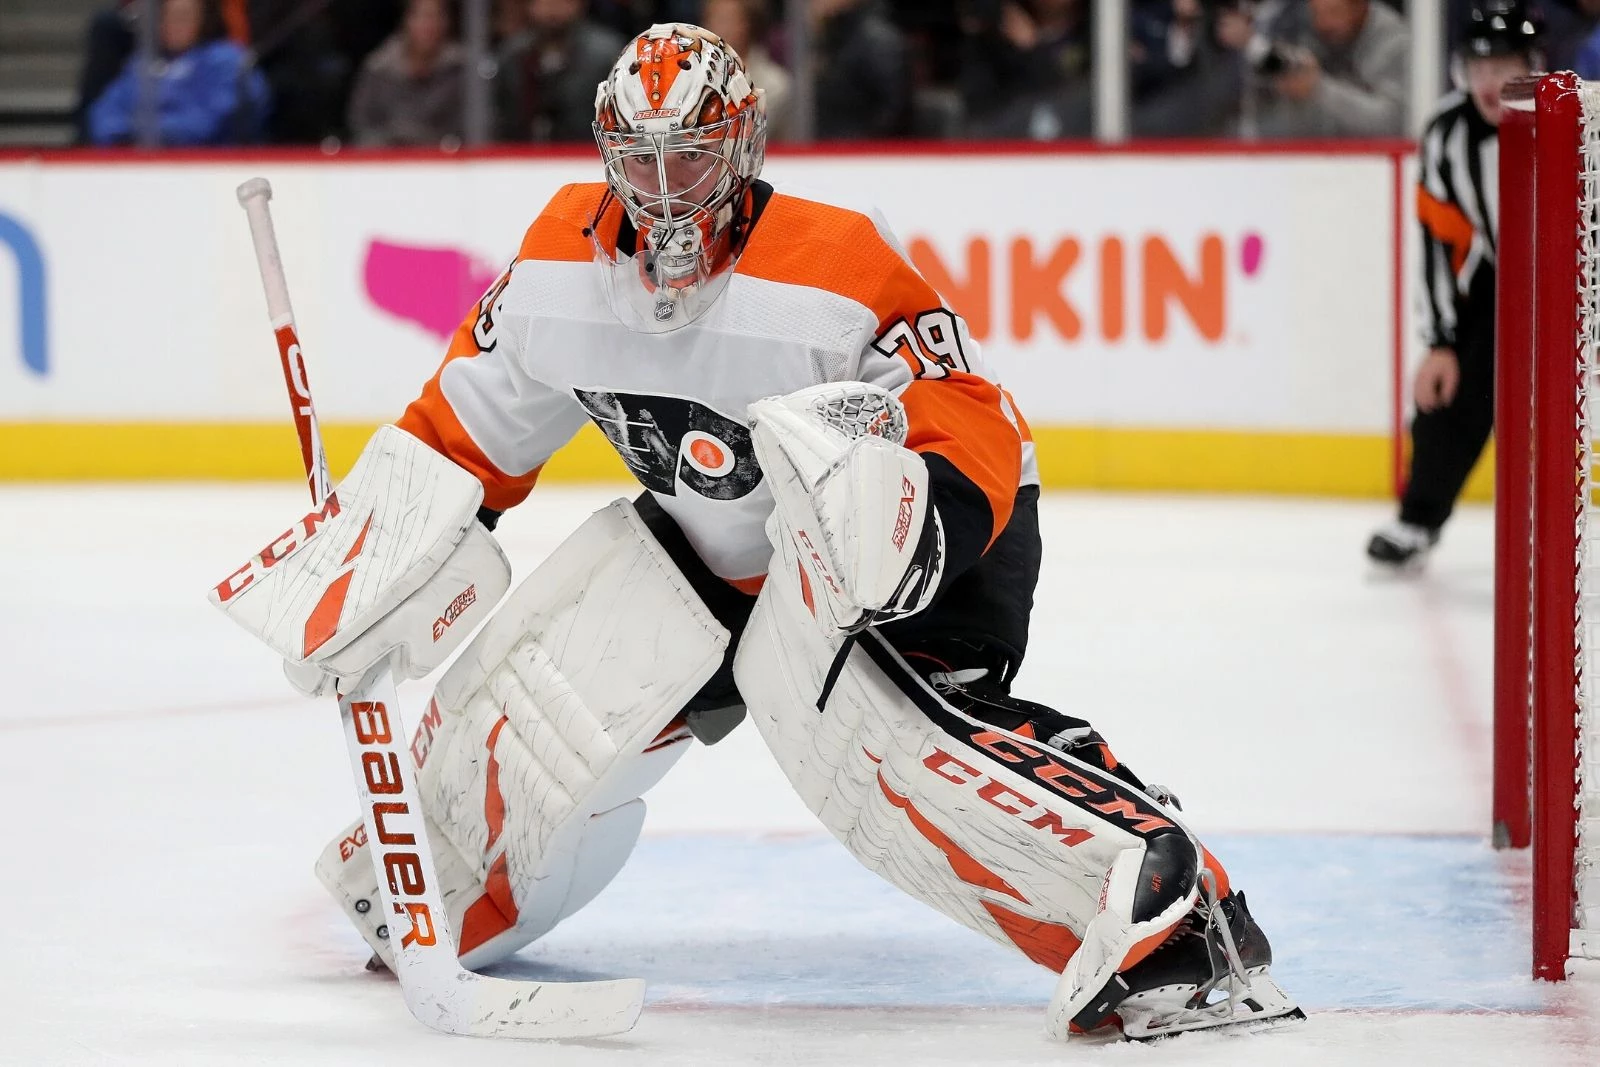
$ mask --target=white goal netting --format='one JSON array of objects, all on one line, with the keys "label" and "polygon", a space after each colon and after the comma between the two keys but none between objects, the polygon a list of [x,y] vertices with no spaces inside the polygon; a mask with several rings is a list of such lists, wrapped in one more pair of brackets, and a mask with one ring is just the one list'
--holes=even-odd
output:
[{"label": "white goal netting", "polygon": [[1574,862],[1577,909],[1571,947],[1572,955],[1600,958],[1600,737],[1595,736],[1600,724],[1595,702],[1600,699],[1600,521],[1590,522],[1592,510],[1600,505],[1600,486],[1596,486],[1596,437],[1590,402],[1597,383],[1597,347],[1600,343],[1600,84],[1581,85],[1582,168],[1578,228],[1578,327],[1575,347],[1578,363],[1575,405],[1582,448],[1575,506],[1577,558],[1576,680],[1578,721],[1575,796],[1576,840]]}]

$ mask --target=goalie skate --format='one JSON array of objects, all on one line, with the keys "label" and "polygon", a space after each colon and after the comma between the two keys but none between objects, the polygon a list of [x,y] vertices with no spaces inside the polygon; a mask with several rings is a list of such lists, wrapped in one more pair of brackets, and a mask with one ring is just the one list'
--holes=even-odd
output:
[{"label": "goalie skate", "polygon": [[1243,894],[1235,892],[1212,905],[1203,900],[1162,947],[1126,972],[1115,976],[1074,1023],[1077,1029],[1091,1030],[1120,1021],[1125,1039],[1138,1041],[1153,1040],[1185,1032],[1227,1028],[1264,1029],[1306,1018],[1303,1012],[1270,976],[1271,950],[1266,937],[1250,915]]}]

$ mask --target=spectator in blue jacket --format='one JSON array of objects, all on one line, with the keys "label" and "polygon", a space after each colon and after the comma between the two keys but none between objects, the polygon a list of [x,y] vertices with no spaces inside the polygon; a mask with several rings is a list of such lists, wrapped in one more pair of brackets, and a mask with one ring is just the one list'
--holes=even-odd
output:
[{"label": "spectator in blue jacket", "polygon": [[[268,102],[268,90],[262,75],[248,64],[245,50],[223,36],[221,21],[213,5],[204,0],[164,0],[159,31],[160,57],[155,67],[155,108],[159,142],[166,146],[200,146],[235,144],[258,139]],[[97,145],[126,144],[138,140],[140,77],[140,55],[131,56],[121,73],[91,106],[88,114],[90,139]]]},{"label": "spectator in blue jacket", "polygon": [[1600,0],[1577,0],[1577,16],[1564,38],[1556,33],[1546,32],[1552,38],[1548,56],[1549,65],[1545,69],[1553,70],[1572,69],[1587,81],[1600,78]]}]

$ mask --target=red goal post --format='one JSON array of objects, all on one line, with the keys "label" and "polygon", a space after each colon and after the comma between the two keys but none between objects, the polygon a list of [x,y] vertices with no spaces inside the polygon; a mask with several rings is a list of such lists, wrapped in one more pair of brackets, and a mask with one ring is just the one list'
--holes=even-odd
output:
[{"label": "red goal post", "polygon": [[1600,327],[1600,221],[1596,214],[1600,158],[1600,84],[1587,86],[1569,72],[1516,82],[1507,91],[1500,133],[1496,380],[1496,538],[1494,670],[1494,840],[1498,847],[1533,847],[1533,976],[1560,981],[1571,958],[1600,958],[1600,712],[1593,704],[1600,696],[1600,519],[1591,523],[1598,502],[1589,395],[1596,383],[1596,332]]}]

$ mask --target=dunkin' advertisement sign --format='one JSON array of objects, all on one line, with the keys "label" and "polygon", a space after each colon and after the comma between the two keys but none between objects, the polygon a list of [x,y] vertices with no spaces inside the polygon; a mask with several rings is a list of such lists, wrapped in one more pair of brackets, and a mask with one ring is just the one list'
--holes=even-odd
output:
[{"label": "dunkin' advertisement sign", "polygon": [[[909,256],[967,322],[1031,422],[1041,425],[1383,433],[1388,424],[1395,327],[1395,161],[1388,156],[1025,154],[774,157],[767,171],[778,186],[880,208]],[[440,162],[252,162],[106,165],[0,164],[0,261],[0,421],[206,421],[279,419],[281,384],[244,221],[232,196],[236,183],[259,172],[273,180],[275,217],[320,416],[324,422],[392,419],[436,367],[450,332],[512,257],[528,222],[560,184],[597,176],[582,160],[471,159]]]},{"label": "dunkin' advertisement sign", "polygon": [[[1381,432],[1387,426],[1394,345],[1395,162],[1388,157],[1023,155],[859,164],[851,187],[876,196],[911,258],[964,316],[1031,421],[1048,425]],[[802,182],[828,177],[824,160],[805,160]]]}]

